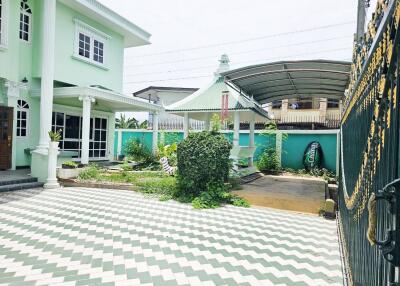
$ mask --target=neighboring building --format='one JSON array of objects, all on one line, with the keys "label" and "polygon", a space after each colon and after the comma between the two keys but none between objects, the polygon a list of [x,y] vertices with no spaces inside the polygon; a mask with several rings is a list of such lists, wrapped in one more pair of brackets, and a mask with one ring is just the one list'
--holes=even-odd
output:
[{"label": "neighboring building", "polygon": [[[133,93],[133,96],[141,98],[147,100],[152,103],[166,106],[177,102],[187,97],[192,94],[198,90],[198,88],[167,87],[150,86],[146,88],[139,91]],[[183,129],[183,117],[165,112],[166,111],[161,111],[159,115],[159,125],[160,129]],[[190,125],[192,129],[202,129],[203,123],[202,121],[190,120]],[[153,122],[153,115],[149,112],[149,126],[152,126]]]},{"label": "neighboring building", "polygon": [[340,109],[341,101],[337,99],[315,98],[304,98],[300,99],[289,99],[274,101],[271,103],[266,104],[266,108],[269,114],[271,114],[273,119],[277,124],[279,129],[335,129],[339,128],[341,117]]},{"label": "neighboring building", "polygon": [[247,66],[222,73],[226,82],[236,87],[256,100],[265,108],[277,124],[279,129],[336,129],[340,127],[341,113],[341,101],[344,97],[345,91],[348,85],[351,66],[350,62],[315,59],[310,60],[281,61]]},{"label": "neighboring building", "polygon": [[43,174],[47,173],[47,149],[49,140],[48,133],[49,129],[62,131],[61,150],[60,157],[73,158],[87,164],[88,160],[107,160],[113,158],[115,112],[136,111],[151,111],[160,110],[158,106],[122,95],[124,49],[149,44],[150,34],[94,0],[44,0],[40,1],[28,0],[0,0],[0,169],[30,166],[33,174],[43,181]]}]

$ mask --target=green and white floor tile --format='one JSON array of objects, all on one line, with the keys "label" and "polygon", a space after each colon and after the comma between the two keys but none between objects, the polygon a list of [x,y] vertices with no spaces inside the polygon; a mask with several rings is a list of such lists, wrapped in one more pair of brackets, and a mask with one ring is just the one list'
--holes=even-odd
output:
[{"label": "green and white floor tile", "polygon": [[38,189],[18,192],[0,193],[0,285],[181,285],[285,285],[289,286],[306,285],[331,286],[342,285],[341,265],[335,223],[318,217],[265,209],[248,209],[229,206],[213,210],[193,210],[191,206],[172,202],[160,202],[130,191],[68,188],[60,190],[46,190]]}]

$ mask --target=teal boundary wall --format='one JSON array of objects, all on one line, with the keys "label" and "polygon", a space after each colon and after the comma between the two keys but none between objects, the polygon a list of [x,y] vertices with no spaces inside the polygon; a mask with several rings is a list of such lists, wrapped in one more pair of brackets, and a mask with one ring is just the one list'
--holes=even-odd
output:
[{"label": "teal boundary wall", "polygon": [[[279,130],[268,134],[256,131],[255,136],[255,143],[257,147],[255,155],[255,160],[257,161],[262,152],[269,147],[276,148],[276,133],[283,133],[283,140],[281,146],[281,161],[282,167],[296,169],[294,170],[304,169],[303,162],[304,151],[310,143],[316,141],[321,144],[323,155],[322,167],[336,173],[338,169],[338,130],[292,130],[284,131]],[[152,130],[134,130],[124,129],[115,131],[114,150],[114,156],[120,155],[124,155],[125,145],[131,140],[138,140],[143,143],[150,151],[152,147]],[[165,144],[169,144],[183,140],[183,131],[160,131],[159,139],[164,138]],[[238,143],[242,146],[248,146],[249,142],[249,131],[241,131]],[[228,140],[232,142],[233,136],[233,131],[223,131],[222,133],[226,136]]]}]

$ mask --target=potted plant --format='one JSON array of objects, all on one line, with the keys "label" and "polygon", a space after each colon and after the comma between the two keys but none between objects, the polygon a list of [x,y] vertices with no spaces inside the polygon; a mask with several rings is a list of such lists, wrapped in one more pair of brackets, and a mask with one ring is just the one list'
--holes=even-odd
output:
[{"label": "potted plant", "polygon": [[74,169],[78,168],[79,164],[77,162],[71,161],[66,161],[68,162],[65,162],[62,164],[62,168],[65,169]]},{"label": "potted plant", "polygon": [[[49,131],[48,134],[50,138],[50,144],[53,144],[54,142],[54,146],[57,146],[58,148],[59,142],[61,139],[61,130],[57,130],[59,131]],[[56,143],[58,144],[55,144]]]}]

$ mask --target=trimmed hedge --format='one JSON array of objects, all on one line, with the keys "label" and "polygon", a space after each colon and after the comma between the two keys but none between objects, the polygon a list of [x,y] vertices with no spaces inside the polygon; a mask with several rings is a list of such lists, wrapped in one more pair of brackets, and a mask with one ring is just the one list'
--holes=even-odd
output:
[{"label": "trimmed hedge", "polygon": [[178,169],[178,196],[190,197],[195,198],[203,192],[207,190],[207,185],[211,183],[222,184],[227,181],[230,167],[230,157],[231,144],[223,135],[210,132],[191,133],[184,141],[180,142],[177,149]]}]

